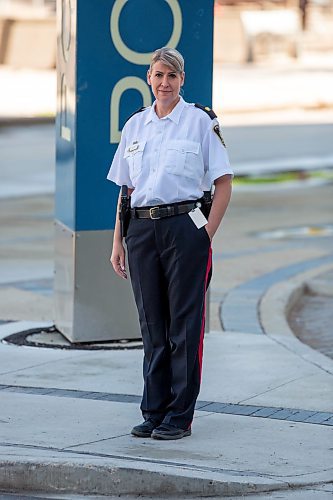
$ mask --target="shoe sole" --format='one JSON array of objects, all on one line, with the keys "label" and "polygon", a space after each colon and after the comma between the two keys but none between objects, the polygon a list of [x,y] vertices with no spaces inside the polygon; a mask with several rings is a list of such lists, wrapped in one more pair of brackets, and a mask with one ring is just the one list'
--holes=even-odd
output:
[{"label": "shoe sole", "polygon": [[132,435],[136,437],[143,437],[141,438],[151,437],[151,433],[136,431],[132,430],[131,432],[131,436]]},{"label": "shoe sole", "polygon": [[187,430],[182,434],[175,435],[171,435],[165,434],[166,435],[160,434],[154,434],[154,431],[151,435],[151,436],[153,439],[162,440],[177,440],[182,438],[185,437],[191,436],[191,430]]}]

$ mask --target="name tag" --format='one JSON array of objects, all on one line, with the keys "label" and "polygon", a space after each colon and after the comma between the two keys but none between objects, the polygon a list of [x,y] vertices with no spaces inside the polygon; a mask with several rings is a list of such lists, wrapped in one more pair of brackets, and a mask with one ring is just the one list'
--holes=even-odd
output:
[{"label": "name tag", "polygon": [[128,152],[132,152],[137,150],[139,148],[139,144],[137,143],[136,143],[132,145],[128,148]]},{"label": "name tag", "polygon": [[198,229],[206,225],[208,222],[206,218],[203,214],[199,207],[196,208],[188,213],[188,214]]}]

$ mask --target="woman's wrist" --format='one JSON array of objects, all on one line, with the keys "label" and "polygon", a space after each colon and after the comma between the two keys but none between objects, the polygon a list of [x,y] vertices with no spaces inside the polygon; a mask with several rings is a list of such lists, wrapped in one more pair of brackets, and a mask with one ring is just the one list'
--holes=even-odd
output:
[{"label": "woman's wrist", "polygon": [[113,245],[115,248],[115,246],[117,247],[121,245],[122,247],[122,240],[119,236],[119,238],[114,239]]},{"label": "woman's wrist", "polygon": [[210,238],[212,240],[215,233],[209,224],[209,222],[205,225],[205,229],[208,234],[208,235]]}]

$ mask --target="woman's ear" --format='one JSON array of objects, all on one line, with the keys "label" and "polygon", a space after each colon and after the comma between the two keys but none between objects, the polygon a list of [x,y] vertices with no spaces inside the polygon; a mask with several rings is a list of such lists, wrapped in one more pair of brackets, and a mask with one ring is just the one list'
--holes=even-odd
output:
[{"label": "woman's ear", "polygon": [[147,74],[147,82],[150,86],[151,84],[150,72],[148,69]]},{"label": "woman's ear", "polygon": [[185,78],[185,72],[183,72],[181,76],[181,86],[185,85],[184,84]]}]

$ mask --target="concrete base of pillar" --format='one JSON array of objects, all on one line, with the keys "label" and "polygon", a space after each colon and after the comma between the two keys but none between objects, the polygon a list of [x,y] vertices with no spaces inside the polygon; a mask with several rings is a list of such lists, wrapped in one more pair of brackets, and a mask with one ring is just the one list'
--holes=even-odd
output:
[{"label": "concrete base of pillar", "polygon": [[90,342],[140,338],[140,329],[130,281],[121,280],[114,272],[109,261],[112,245],[113,231],[84,231],[74,232],[56,220],[55,227],[55,326],[72,342]]}]

